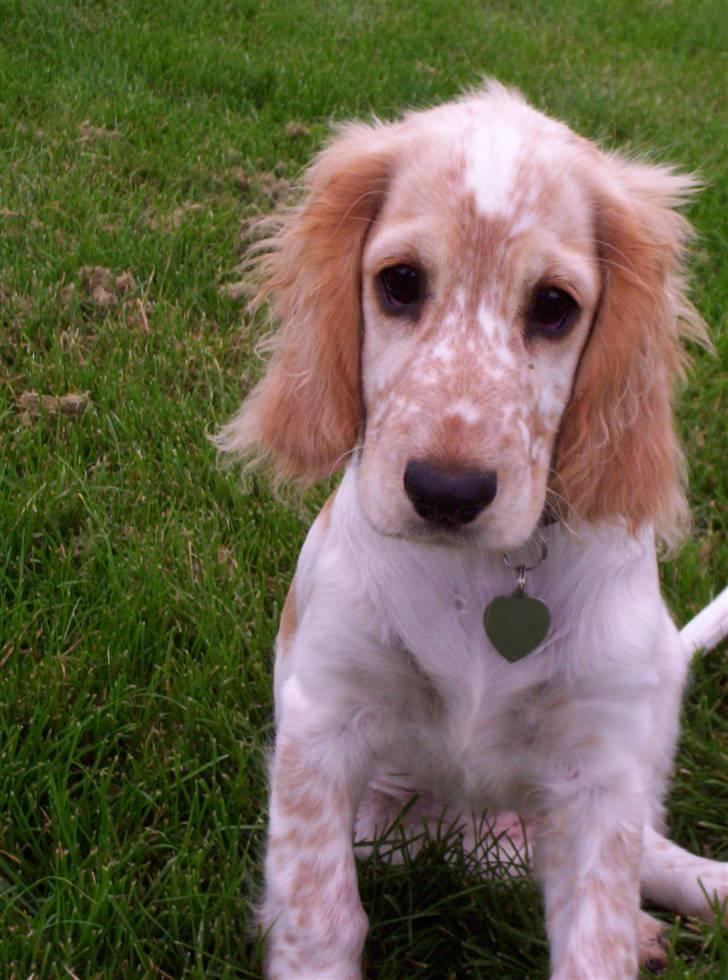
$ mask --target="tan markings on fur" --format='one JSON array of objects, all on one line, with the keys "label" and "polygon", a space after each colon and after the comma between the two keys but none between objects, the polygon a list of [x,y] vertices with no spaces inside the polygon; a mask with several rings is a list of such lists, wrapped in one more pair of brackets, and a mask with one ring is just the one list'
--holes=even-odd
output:
[{"label": "tan markings on fur", "polygon": [[274,833],[270,833],[268,842],[270,848],[280,851],[286,848],[297,849],[301,846],[304,841],[304,833],[301,827],[294,824],[284,832]]},{"label": "tan markings on fur", "polygon": [[282,657],[286,657],[290,652],[292,643],[298,624],[295,593],[295,575],[294,575],[285,600],[281,616],[280,625],[277,639],[278,649]]},{"label": "tan markings on fur", "polygon": [[[372,397],[377,408],[373,423],[367,431],[367,448],[370,453],[379,445],[381,421],[386,417],[386,431],[381,437],[394,444],[412,433],[412,412],[418,410],[422,421],[423,454],[443,466],[463,467],[472,466],[485,456],[496,456],[502,435],[498,425],[499,413],[488,409],[497,399],[497,388],[487,381],[487,362],[516,344],[519,340],[504,333],[499,345],[488,346],[480,321],[485,280],[491,285],[487,293],[494,318],[504,318],[508,278],[512,274],[502,245],[507,239],[508,221],[499,217],[485,219],[477,213],[471,194],[460,197],[457,222],[445,226],[449,252],[453,254],[452,275],[439,289],[425,323],[417,325],[418,347],[413,360],[404,363]],[[480,412],[481,418],[469,420],[447,410],[463,401],[470,401]],[[446,345],[449,356],[441,361],[431,356],[439,340]],[[462,193],[457,180],[459,174],[455,169],[451,194]],[[483,446],[487,434],[493,442],[489,450]],[[470,255],[470,262],[458,262],[457,256]],[[482,359],[483,369],[477,370],[478,359]],[[484,426],[482,417],[488,414],[488,425]]]},{"label": "tan markings on fur", "polygon": [[314,859],[310,861],[300,861],[289,894],[289,900],[292,906],[298,906],[302,908],[305,920],[305,912],[308,905],[330,881],[336,872],[336,866],[331,863],[323,863]]},{"label": "tan markings on fur", "polygon": [[319,766],[311,764],[298,740],[279,734],[272,774],[271,819],[267,856],[268,884],[263,912],[263,924],[268,930],[266,975],[271,977],[310,976],[354,977],[367,927],[366,918],[359,902],[351,843],[353,816],[348,795],[337,781],[322,776]]},{"label": "tan markings on fur", "polygon": [[301,819],[300,829],[305,829],[305,822],[318,820],[321,816],[323,803],[320,795],[312,790],[316,783],[316,772],[306,765],[297,746],[291,740],[285,740],[277,750],[278,764],[275,771],[273,790],[277,793],[277,802],[283,814],[294,814]]},{"label": "tan markings on fur", "polygon": [[317,521],[320,522],[321,528],[327,531],[331,520],[331,513],[337,490],[335,489],[328,497],[317,517]]},{"label": "tan markings on fur", "polygon": [[[584,798],[577,797],[561,805],[559,814],[548,813],[548,826],[541,822],[540,852],[539,861],[545,885],[547,924],[554,952],[553,975],[557,980],[569,980],[573,977],[602,976],[623,980],[634,977],[637,969],[637,917],[639,906],[640,833],[630,824],[619,824],[601,840],[598,855],[593,855],[579,867],[569,844],[574,828],[587,817],[583,810]],[[560,936],[559,954],[554,949],[554,939]]]}]

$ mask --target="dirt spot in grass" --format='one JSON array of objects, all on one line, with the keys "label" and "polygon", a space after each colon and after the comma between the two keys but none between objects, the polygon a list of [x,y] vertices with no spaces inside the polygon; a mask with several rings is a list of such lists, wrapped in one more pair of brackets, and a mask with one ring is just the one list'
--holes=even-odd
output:
[{"label": "dirt spot in grass", "polygon": [[[148,330],[147,313],[151,310],[152,304],[144,298],[134,295],[138,290],[138,284],[133,274],[128,270],[115,274],[111,269],[101,266],[84,266],[78,271],[81,282],[81,302],[88,305],[94,310],[103,312],[122,305],[129,326],[142,324]],[[76,294],[76,285],[71,283],[61,289],[61,301],[67,307]]]},{"label": "dirt spot in grass", "polygon": [[11,323],[15,321],[19,322],[29,315],[33,307],[33,299],[28,295],[12,291],[4,284],[0,282],[0,309],[2,309],[4,323]]},{"label": "dirt spot in grass", "polygon": [[149,333],[150,329],[147,313],[152,310],[152,303],[140,297],[136,298],[124,304],[125,318],[128,328],[139,330],[145,333]]},{"label": "dirt spot in grass", "polygon": [[137,288],[137,284],[131,272],[125,271],[115,277],[114,283],[116,292],[122,296],[132,291]]},{"label": "dirt spot in grass", "polygon": [[702,540],[700,544],[699,554],[701,567],[706,573],[710,566],[713,556],[714,540],[712,528],[710,528],[707,534]]},{"label": "dirt spot in grass", "polygon": [[188,200],[168,214],[159,214],[150,209],[147,212],[144,219],[146,224],[151,230],[169,233],[181,227],[187,216],[191,213],[197,212],[205,210],[205,205],[194,201]]},{"label": "dirt spot in grass", "polygon": [[[84,338],[83,338],[78,330],[74,329],[63,329],[58,335],[59,345],[62,351],[67,354],[76,353],[80,362],[85,364],[86,360],[82,352]],[[95,340],[95,335],[90,338],[85,339]]]},{"label": "dirt spot in grass", "polygon": [[79,142],[85,143],[94,142],[101,140],[115,140],[121,137],[120,131],[92,125],[89,120],[85,120],[79,124]]},{"label": "dirt spot in grass", "polygon": [[233,183],[241,190],[246,192],[251,190],[254,185],[254,176],[248,173],[240,166],[235,166],[231,172]]},{"label": "dirt spot in grass", "polygon": [[234,552],[226,546],[220,544],[216,551],[217,570],[222,580],[230,581],[239,579],[239,564]]},{"label": "dirt spot in grass", "polygon": [[438,73],[438,69],[435,67],[427,63],[421,61],[417,61],[415,65],[418,71],[424,74],[430,78],[434,78]]},{"label": "dirt spot in grass", "polygon": [[292,186],[292,182],[282,177],[280,177],[274,172],[268,172],[258,176],[257,183],[260,190],[264,195],[276,201],[283,199],[288,193]]},{"label": "dirt spot in grass", "polygon": [[270,171],[252,172],[246,171],[242,166],[236,166],[230,172],[230,178],[237,189],[247,196],[254,195],[262,196],[276,202],[285,198],[289,193],[292,187],[292,182],[284,177],[280,176],[275,169]]},{"label": "dirt spot in grass", "polygon": [[114,289],[114,276],[110,269],[100,266],[83,266],[79,271],[84,297],[88,301],[96,308],[107,309],[116,304],[118,299]]},{"label": "dirt spot in grass", "polygon": [[77,293],[77,288],[75,283],[65,283],[63,278],[57,285],[58,294],[61,308],[64,312],[68,309]]},{"label": "dirt spot in grass", "polygon": [[89,392],[71,393],[61,396],[44,395],[29,391],[23,393],[16,399],[15,404],[23,424],[28,425],[34,420],[40,418],[44,415],[61,415],[78,417],[83,414],[91,403]]},{"label": "dirt spot in grass", "polygon": [[286,124],[285,129],[286,134],[293,139],[298,139],[310,135],[311,131],[310,127],[298,121],[292,120]]},{"label": "dirt spot in grass", "polygon": [[[106,310],[118,303],[137,288],[137,282],[131,272],[121,272],[117,275],[103,265],[83,265],[79,270],[83,299],[99,309]],[[61,290],[61,298],[68,304],[74,296],[75,286],[72,282]]]},{"label": "dirt spot in grass", "polygon": [[204,205],[193,201],[185,201],[182,205],[173,211],[170,219],[173,227],[177,228],[181,226],[186,216],[190,213],[204,210]]}]

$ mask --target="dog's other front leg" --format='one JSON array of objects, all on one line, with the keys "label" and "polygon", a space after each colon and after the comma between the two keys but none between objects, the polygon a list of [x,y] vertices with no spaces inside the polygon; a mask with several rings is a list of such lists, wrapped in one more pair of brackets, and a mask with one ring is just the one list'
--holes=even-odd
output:
[{"label": "dog's other front leg", "polygon": [[354,812],[363,781],[356,774],[361,771],[363,759],[348,746],[345,737],[333,742],[326,736],[315,711],[296,691],[296,696],[287,698],[279,725],[272,768],[268,847],[266,861],[266,886],[261,921],[267,930],[266,975],[271,980],[353,980],[360,976],[360,959],[368,922],[359,900],[353,849]]},{"label": "dog's other front leg", "polygon": [[552,980],[633,980],[638,970],[637,937],[642,826],[642,802],[640,794],[606,787],[591,786],[554,800],[539,814],[535,850],[536,862],[544,887],[547,930],[551,946]]}]

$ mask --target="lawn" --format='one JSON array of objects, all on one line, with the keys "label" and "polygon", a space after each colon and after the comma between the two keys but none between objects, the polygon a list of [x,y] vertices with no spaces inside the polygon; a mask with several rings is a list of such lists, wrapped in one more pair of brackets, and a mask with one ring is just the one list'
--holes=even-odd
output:
[{"label": "lawn", "polygon": [[[695,302],[713,328],[718,357],[699,351],[678,411],[690,463],[694,535],[662,572],[665,592],[679,622],[685,622],[728,582],[726,392],[728,260],[725,81],[728,5],[723,2],[525,2],[205,0],[0,0],[0,945],[1,977],[259,977],[260,945],[245,927],[257,883],[266,807],[265,751],[271,736],[271,651],[277,620],[301,542],[324,491],[316,489],[300,503],[273,499],[262,480],[242,491],[236,473],[220,468],[206,436],[228,416],[261,369],[254,342],[262,324],[247,321],[235,285],[251,219],[288,196],[296,177],[336,120],[441,101],[489,74],[520,87],[533,102],[593,138],[699,171],[707,186],[689,212],[698,232],[694,254]],[[538,889],[528,880],[494,886],[438,859],[449,842],[433,841],[411,868],[361,867],[361,892],[372,926],[366,950],[370,978],[545,977],[547,954]],[[725,646],[695,664],[670,807],[672,833],[678,841],[709,856],[728,858],[728,738]],[[727,930],[682,920],[673,926],[668,980],[728,976]]]}]

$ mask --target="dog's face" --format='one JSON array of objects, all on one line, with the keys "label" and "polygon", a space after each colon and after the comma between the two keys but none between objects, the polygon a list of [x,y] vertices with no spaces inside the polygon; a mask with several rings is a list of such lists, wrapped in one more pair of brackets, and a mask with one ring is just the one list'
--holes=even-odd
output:
[{"label": "dog's face", "polygon": [[469,105],[424,114],[415,150],[399,160],[381,208],[367,236],[361,264],[363,320],[362,387],[366,422],[357,468],[362,506],[371,524],[388,535],[478,538],[486,548],[513,548],[529,537],[543,509],[554,444],[596,309],[601,282],[592,215],[587,194],[568,158],[575,156],[569,131],[525,107],[523,114],[475,113]]},{"label": "dog's face", "polygon": [[689,225],[675,209],[695,186],[690,177],[608,153],[530,107],[519,95],[492,82],[483,91],[436,109],[410,113],[394,124],[348,124],[307,170],[303,203],[276,216],[259,260],[261,301],[269,299],[279,327],[267,373],[217,439],[218,446],[241,456],[270,457],[277,477],[310,480],[328,476],[353,455],[364,516],[386,535],[476,541],[484,548],[510,549],[526,540],[538,522],[548,491],[563,514],[585,520],[620,519],[633,529],[651,520],[668,540],[675,536],[684,510],[680,453],[673,431],[670,398],[682,361],[680,335],[704,336],[702,322],[686,297],[682,265]]}]

